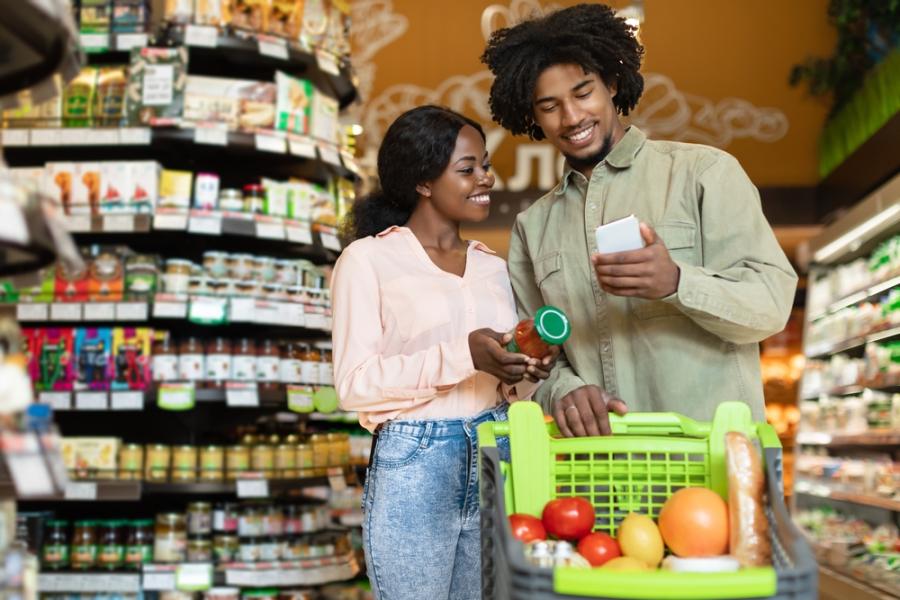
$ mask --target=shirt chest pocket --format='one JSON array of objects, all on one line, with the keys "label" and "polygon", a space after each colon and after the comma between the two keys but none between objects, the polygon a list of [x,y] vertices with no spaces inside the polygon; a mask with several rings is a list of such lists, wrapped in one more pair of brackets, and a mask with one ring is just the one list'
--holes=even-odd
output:
[{"label": "shirt chest pocket", "polygon": [[535,282],[540,290],[545,303],[554,305],[566,311],[569,304],[566,291],[565,274],[562,268],[562,256],[560,252],[555,252],[538,258],[534,262]]},{"label": "shirt chest pocket", "polygon": [[693,265],[700,265],[700,249],[696,242],[697,227],[692,223],[686,222],[663,222],[655,228],[657,234],[661,239],[669,252],[671,259]]},{"label": "shirt chest pocket", "polygon": [[430,282],[431,288],[426,291],[422,288],[426,285],[420,278],[409,276],[392,281],[382,286],[382,301],[383,305],[382,318],[387,335],[397,333],[403,342],[409,342],[424,335],[431,341],[440,335],[439,329],[449,328],[452,314],[448,301],[449,293]]}]

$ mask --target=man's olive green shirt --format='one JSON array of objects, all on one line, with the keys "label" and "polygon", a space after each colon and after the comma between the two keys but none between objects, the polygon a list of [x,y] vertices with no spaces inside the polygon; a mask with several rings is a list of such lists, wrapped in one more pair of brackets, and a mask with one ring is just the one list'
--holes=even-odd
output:
[{"label": "man's olive green shirt", "polygon": [[[791,309],[797,277],[762,213],[759,193],[735,158],[721,150],[701,145],[649,140],[633,125],[588,178],[568,166],[559,184],[516,218],[510,245],[509,270],[521,317],[531,316],[545,303],[562,308],[570,318],[573,331],[549,380],[540,387],[535,397],[549,412],[552,401],[585,384],[598,385],[623,399],[632,411],[675,411],[700,420],[710,420],[718,403],[733,400],[747,402],[757,420],[765,419],[758,342],[784,328]],[[589,257],[596,249],[595,228],[633,213],[656,230],[681,272],[677,292],[660,300],[617,297],[601,290]]]}]

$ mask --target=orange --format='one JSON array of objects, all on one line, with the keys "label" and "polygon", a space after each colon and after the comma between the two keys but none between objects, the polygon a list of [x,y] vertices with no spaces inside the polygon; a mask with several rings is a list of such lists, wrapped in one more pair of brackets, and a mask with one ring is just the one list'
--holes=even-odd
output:
[{"label": "orange", "polygon": [[727,504],[717,493],[705,488],[693,487],[680,489],[668,499],[661,509],[658,520],[659,529],[665,543],[674,554],[680,557],[711,557],[727,554],[729,541],[729,520]]}]

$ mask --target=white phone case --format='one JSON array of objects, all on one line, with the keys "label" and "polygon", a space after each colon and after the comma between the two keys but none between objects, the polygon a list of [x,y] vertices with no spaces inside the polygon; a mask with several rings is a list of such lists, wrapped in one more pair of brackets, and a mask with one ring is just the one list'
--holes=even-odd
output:
[{"label": "white phone case", "polygon": [[604,254],[635,250],[645,247],[640,231],[638,219],[632,214],[628,216],[597,227],[595,234],[598,253]]}]

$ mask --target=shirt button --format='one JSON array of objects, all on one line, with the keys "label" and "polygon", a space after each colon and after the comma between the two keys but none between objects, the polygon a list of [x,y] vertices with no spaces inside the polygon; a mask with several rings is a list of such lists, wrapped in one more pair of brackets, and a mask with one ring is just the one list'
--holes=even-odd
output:
[{"label": "shirt button", "polygon": [[601,350],[604,352],[609,352],[611,347],[609,343],[605,342],[604,342],[601,347]]}]

